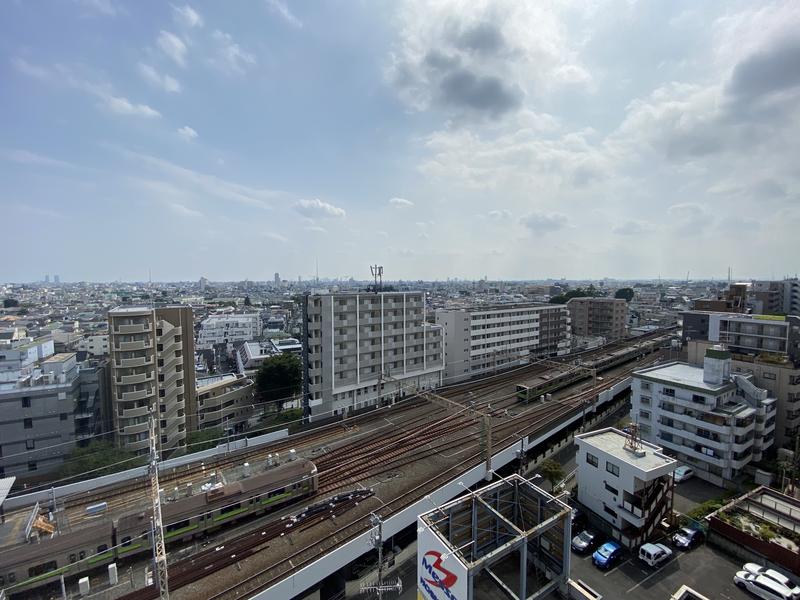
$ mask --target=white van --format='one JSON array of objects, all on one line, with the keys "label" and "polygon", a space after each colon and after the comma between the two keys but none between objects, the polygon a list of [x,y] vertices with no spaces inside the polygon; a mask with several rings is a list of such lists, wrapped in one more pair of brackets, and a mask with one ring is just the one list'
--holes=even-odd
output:
[{"label": "white van", "polygon": [[652,567],[657,567],[669,560],[672,556],[672,550],[663,544],[646,543],[641,546],[639,552],[639,559]]},{"label": "white van", "polygon": [[764,575],[758,575],[745,571],[738,571],[734,577],[734,581],[737,586],[747,590],[758,597],[767,600],[792,600],[792,594],[790,590],[776,581]]}]

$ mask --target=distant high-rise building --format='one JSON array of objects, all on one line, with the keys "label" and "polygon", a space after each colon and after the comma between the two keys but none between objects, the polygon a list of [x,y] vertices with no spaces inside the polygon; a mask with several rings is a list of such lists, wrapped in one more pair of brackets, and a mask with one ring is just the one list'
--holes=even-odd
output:
[{"label": "distant high-rise building", "polygon": [[192,429],[195,412],[195,391],[193,315],[191,306],[168,306],[153,309],[146,307],[119,307],[109,311],[109,345],[112,357],[112,399],[115,435],[118,446],[140,454],[148,453],[148,420],[151,410],[155,411],[161,452],[166,456],[185,448],[188,431]]},{"label": "distant high-rise building", "polygon": [[277,286],[278,285],[281,283],[281,279],[279,274],[277,271],[274,275],[274,282]]},{"label": "distant high-rise building", "polygon": [[204,292],[208,283],[208,282],[207,278],[203,277],[201,277],[199,281],[199,285],[201,293],[202,292]]},{"label": "distant high-rise building", "polygon": [[56,284],[60,284],[60,275],[56,274],[55,276],[54,274],[54,283]]},{"label": "distant high-rise building", "polygon": [[48,283],[50,282],[50,278],[49,274],[45,274],[44,279],[44,283]]}]

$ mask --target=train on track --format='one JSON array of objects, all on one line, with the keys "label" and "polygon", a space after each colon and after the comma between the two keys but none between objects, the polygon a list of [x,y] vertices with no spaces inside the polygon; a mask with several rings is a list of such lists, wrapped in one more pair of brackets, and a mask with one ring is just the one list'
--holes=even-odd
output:
[{"label": "train on track", "polygon": [[[0,549],[0,588],[12,597],[37,587],[58,582],[61,576],[71,577],[144,553],[151,553],[151,509],[124,514],[112,520],[95,510],[88,510],[83,523],[77,524],[72,530],[40,537],[37,542],[24,542]],[[318,474],[316,464],[305,459],[298,459],[272,467],[235,482],[210,486],[200,493],[162,502],[162,516],[166,544],[184,541],[216,531],[243,518],[266,513],[315,495],[318,489]]]}]

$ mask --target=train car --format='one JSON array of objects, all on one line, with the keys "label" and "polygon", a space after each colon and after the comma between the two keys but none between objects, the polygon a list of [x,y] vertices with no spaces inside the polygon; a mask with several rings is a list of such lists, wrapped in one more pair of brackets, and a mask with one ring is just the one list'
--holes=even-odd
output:
[{"label": "train car", "polygon": [[36,587],[48,585],[57,586],[61,575],[68,577],[114,562],[113,523],[107,520],[80,527],[65,533],[55,534],[51,537],[43,537],[36,543],[23,542],[0,550],[0,589],[4,589],[11,597]]},{"label": "train car", "polygon": [[[291,504],[316,493],[318,486],[317,467],[310,461],[299,458],[235,482],[172,501],[162,502],[162,517],[166,544],[189,539],[214,531],[228,524],[249,516],[262,514],[283,506]],[[149,533],[151,511],[144,510],[122,516],[117,522],[116,533],[118,544],[118,557],[123,558],[150,549]]]}]

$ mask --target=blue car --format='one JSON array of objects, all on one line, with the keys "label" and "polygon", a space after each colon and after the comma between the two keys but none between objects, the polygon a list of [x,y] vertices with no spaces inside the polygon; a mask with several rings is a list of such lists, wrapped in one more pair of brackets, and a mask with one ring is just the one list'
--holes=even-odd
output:
[{"label": "blue car", "polygon": [[605,543],[592,554],[592,561],[595,566],[604,569],[608,569],[618,562],[622,555],[623,549],[619,543],[611,541]]}]

